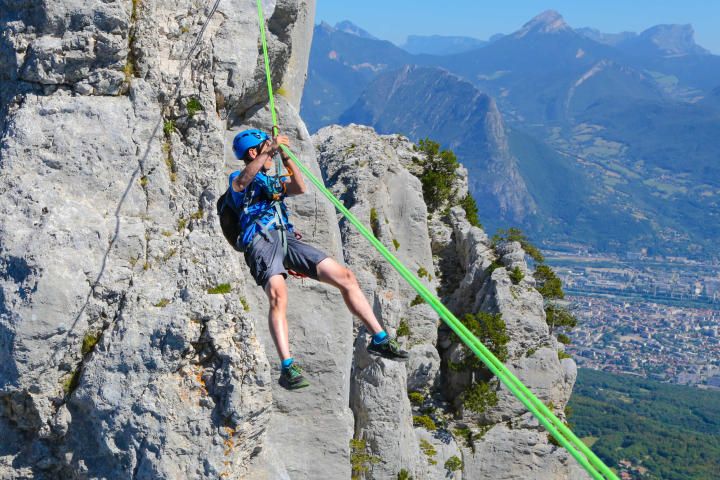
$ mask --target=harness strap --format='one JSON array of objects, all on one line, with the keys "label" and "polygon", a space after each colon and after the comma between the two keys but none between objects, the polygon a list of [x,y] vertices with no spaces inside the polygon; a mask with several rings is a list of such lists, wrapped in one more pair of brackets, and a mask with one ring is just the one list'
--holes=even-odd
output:
[{"label": "harness strap", "polygon": [[283,249],[283,256],[287,255],[287,232],[289,229],[283,217],[283,213],[281,208],[281,204],[279,201],[275,201],[270,204],[274,212],[274,216],[268,223],[264,224],[261,222],[262,214],[257,218],[255,219],[254,223],[260,227],[260,231],[256,234],[251,243],[252,246],[259,239],[258,234],[263,236],[268,242],[272,242],[272,240],[268,233],[271,228],[275,225],[281,240]]}]

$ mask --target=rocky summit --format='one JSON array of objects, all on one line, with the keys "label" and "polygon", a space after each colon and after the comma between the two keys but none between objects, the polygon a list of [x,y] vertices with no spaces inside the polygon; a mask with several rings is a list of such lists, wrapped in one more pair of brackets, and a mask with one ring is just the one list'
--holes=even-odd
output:
[{"label": "rocky summit", "polygon": [[[437,316],[315,188],[288,201],[292,221],[307,241],[351,267],[382,324],[411,355],[402,363],[369,356],[365,349],[370,336],[349,313],[336,289],[310,280],[288,280],[291,347],[311,386],[293,393],[278,386],[279,363],[267,326],[267,299],[252,279],[243,259],[223,239],[214,203],[227,188],[227,174],[243,167],[231,151],[232,138],[240,129],[271,127],[255,4],[229,0],[214,4],[184,0],[169,3],[155,0],[50,1],[3,0],[0,9],[0,365],[0,479],[389,479],[403,473],[418,479],[585,478],[579,467],[482,366],[454,369],[468,355]],[[572,359],[559,360],[557,343],[548,331],[540,297],[518,243],[493,245],[481,228],[470,225],[462,208],[448,204],[429,212],[417,170],[423,154],[403,135],[379,135],[365,126],[326,127],[311,138],[298,112],[308,62],[315,6],[312,0],[263,1],[279,125],[299,159],[429,288],[437,292],[456,315],[503,318],[509,368],[561,416],[577,374]],[[467,391],[482,379],[492,400],[481,410],[466,403]],[[454,199],[467,195],[467,171],[460,166],[453,176]],[[510,278],[516,269],[525,275],[518,283]]]}]

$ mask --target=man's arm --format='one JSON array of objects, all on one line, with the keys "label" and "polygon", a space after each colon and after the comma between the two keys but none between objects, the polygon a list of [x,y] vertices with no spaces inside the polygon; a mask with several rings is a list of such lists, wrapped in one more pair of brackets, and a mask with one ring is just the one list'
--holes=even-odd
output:
[{"label": "man's arm", "polygon": [[283,165],[293,174],[288,179],[284,181],[287,195],[298,195],[303,194],[306,190],[306,186],[300,170],[296,163],[281,149],[281,156],[283,161]]},{"label": "man's arm", "polygon": [[272,158],[276,152],[280,149],[280,145],[288,145],[289,141],[288,137],[279,135],[273,139],[273,140],[269,147],[265,148],[263,152],[258,154],[246,167],[241,174],[234,178],[232,183],[232,187],[235,192],[243,191],[252,181],[268,159]]}]

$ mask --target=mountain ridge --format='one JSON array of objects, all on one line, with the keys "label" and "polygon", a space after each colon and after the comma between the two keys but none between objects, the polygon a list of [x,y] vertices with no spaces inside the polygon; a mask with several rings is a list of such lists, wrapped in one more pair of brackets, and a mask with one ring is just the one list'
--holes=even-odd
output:
[{"label": "mountain ridge", "polygon": [[374,79],[354,106],[341,115],[339,119],[340,123],[360,123],[372,126],[380,133],[391,133],[399,130],[415,141],[424,138],[432,138],[442,143],[443,147],[452,150],[462,158],[471,175],[471,188],[476,199],[488,212],[496,208],[503,217],[520,223],[530,214],[535,213],[535,206],[517,170],[517,160],[511,156],[501,119],[494,100],[468,82],[445,70],[429,67],[409,66],[402,69],[385,72]]},{"label": "mountain ridge", "polygon": [[[719,199],[699,176],[659,181],[663,174],[641,165],[654,165],[653,157],[667,145],[671,151],[698,151],[687,160],[697,163],[690,171],[700,171],[713,153],[712,142],[695,146],[690,134],[669,137],[643,125],[644,116],[652,108],[673,115],[666,120],[679,126],[684,120],[698,121],[704,114],[711,123],[718,105],[715,93],[720,76],[720,57],[695,49],[689,27],[680,25],[673,29],[649,28],[641,35],[627,34],[628,41],[599,42],[568,27],[558,12],[547,11],[531,19],[523,28],[472,51],[440,56],[422,55],[396,56],[363,80],[352,84],[353,94],[349,94],[324,121],[332,123],[351,108],[376,75],[408,65],[441,68],[467,80],[494,99],[507,125],[546,143],[551,150],[560,151],[569,158],[577,158],[576,166],[582,167],[589,181],[603,186],[605,193],[587,195],[584,209],[590,212],[566,241],[589,243],[592,249],[648,248],[668,254],[696,256],[720,254],[694,226],[683,224],[681,211],[689,209],[688,222],[702,211],[709,215]],[[523,225],[543,243],[550,233],[542,219]],[[669,39],[663,45],[686,53],[666,56],[651,39],[667,34]],[[323,111],[325,99],[321,95],[309,94],[316,106],[303,105],[303,112]],[[611,127],[614,115],[624,115],[616,122],[626,125],[626,132]],[[611,211],[612,225],[603,223],[602,210]],[[382,45],[364,46],[382,57]],[[644,56],[638,54],[649,41],[653,49]],[[692,232],[692,240],[683,240],[682,230]],[[623,106],[644,104],[638,112]],[[616,242],[607,237],[610,230],[619,236]],[[551,235],[556,242],[563,232],[559,229]],[[631,228],[617,230],[614,225],[628,224]],[[360,121],[345,114],[343,122]],[[683,175],[678,162],[672,169]],[[664,120],[653,115],[654,125]],[[624,49],[607,43],[625,44]],[[646,174],[646,184],[637,180]],[[632,135],[633,131],[644,131],[643,135]],[[550,218],[563,217],[556,211]],[[705,120],[698,132],[705,132]],[[380,129],[389,132],[389,123]],[[641,41],[633,48],[631,40]],[[314,84],[314,77],[308,80],[308,86]],[[637,236],[628,235],[634,228]],[[413,110],[410,105],[399,108]],[[416,113],[422,117],[432,113]]]},{"label": "mountain ridge", "polygon": [[353,23],[348,20],[343,20],[345,21],[338,22],[334,27],[335,30],[340,31],[363,38],[374,40],[378,40],[378,38],[374,36],[365,30],[359,27]]},{"label": "mountain ridge", "polygon": [[490,42],[471,37],[463,36],[431,35],[409,35],[404,43],[398,46],[412,54],[446,55],[447,54],[460,53],[482,47]]}]

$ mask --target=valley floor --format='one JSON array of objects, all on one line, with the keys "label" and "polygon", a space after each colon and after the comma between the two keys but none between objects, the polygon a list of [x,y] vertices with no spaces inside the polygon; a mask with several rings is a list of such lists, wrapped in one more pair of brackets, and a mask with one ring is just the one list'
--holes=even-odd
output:
[{"label": "valley floor", "polygon": [[546,258],[563,282],[566,295],[565,302],[579,320],[579,324],[570,335],[572,342],[567,349],[581,367],[619,373],[626,373],[667,382],[720,390],[720,284],[720,265],[709,263],[703,264],[686,259],[672,258],[649,258],[629,254],[625,260],[612,255],[592,255],[581,251],[575,254],[552,252]]}]

